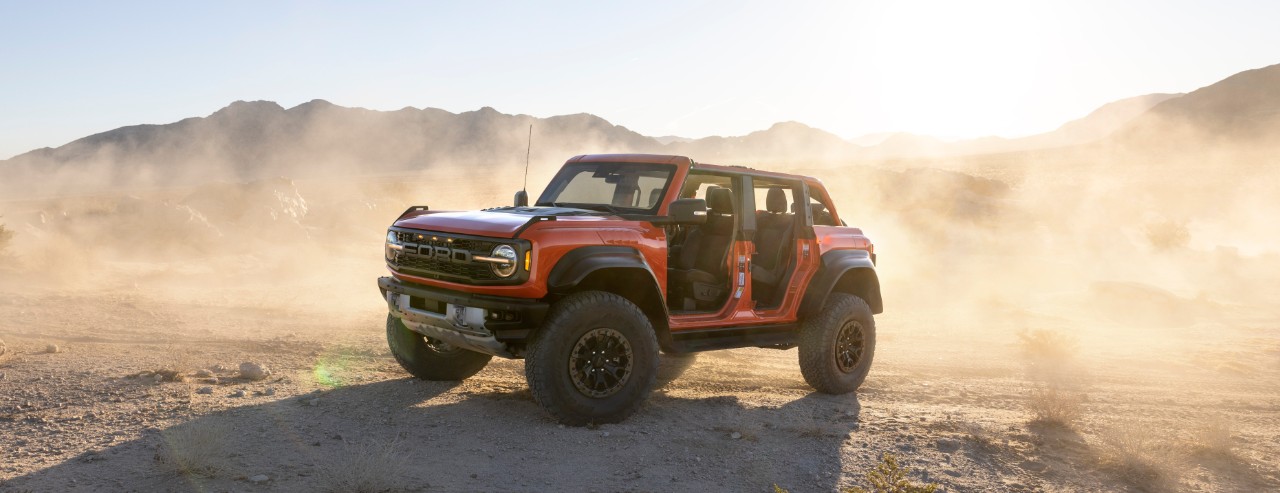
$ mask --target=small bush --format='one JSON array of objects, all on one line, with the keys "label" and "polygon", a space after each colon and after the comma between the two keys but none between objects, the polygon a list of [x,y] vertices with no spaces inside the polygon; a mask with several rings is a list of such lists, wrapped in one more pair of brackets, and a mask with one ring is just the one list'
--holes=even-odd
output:
[{"label": "small bush", "polygon": [[158,463],[180,475],[187,476],[200,476],[211,477],[226,468],[228,430],[223,426],[206,423],[171,428],[162,432],[163,442],[155,458]]},{"label": "small bush", "polygon": [[1028,400],[1028,407],[1033,416],[1032,421],[1034,423],[1071,428],[1080,417],[1082,413],[1079,394],[1064,391],[1054,386],[1040,386],[1032,388]]},{"label": "small bush", "polygon": [[[872,489],[868,490],[861,487],[855,487],[841,490],[841,493],[934,493],[939,485],[932,483],[921,485],[914,484],[906,477],[910,469],[900,466],[893,454],[887,452],[883,454],[881,463],[873,470],[866,473],[866,477]],[[785,489],[773,484],[774,493],[790,493]]]},{"label": "small bush", "polygon": [[1209,418],[1195,435],[1196,443],[1194,444],[1201,452],[1225,456],[1233,455],[1234,445],[1234,428],[1231,423],[1221,417]]},{"label": "small bush", "polygon": [[1102,444],[1100,458],[1104,464],[1116,470],[1134,484],[1159,490],[1159,486],[1173,482],[1177,469],[1175,463],[1177,459],[1176,451],[1168,444],[1156,440],[1150,427],[1134,422],[1126,422],[1105,430],[1101,437]]},{"label": "small bush", "polygon": [[857,486],[850,489],[846,493],[933,493],[939,486],[935,484],[915,485],[906,477],[910,469],[899,466],[894,455],[887,452],[883,454],[881,463],[873,470],[865,474],[872,487],[871,491]]},{"label": "small bush", "polygon": [[348,493],[381,493],[402,489],[400,480],[409,469],[409,458],[400,450],[396,441],[385,442],[374,440],[346,442],[344,450],[332,457],[318,475],[322,482],[321,490],[326,491]]},{"label": "small bush", "polygon": [[1063,364],[1073,359],[1078,349],[1078,343],[1074,338],[1055,331],[1044,329],[1034,329],[1032,330],[1020,330],[1017,334],[1021,351],[1024,357],[1033,364]]}]

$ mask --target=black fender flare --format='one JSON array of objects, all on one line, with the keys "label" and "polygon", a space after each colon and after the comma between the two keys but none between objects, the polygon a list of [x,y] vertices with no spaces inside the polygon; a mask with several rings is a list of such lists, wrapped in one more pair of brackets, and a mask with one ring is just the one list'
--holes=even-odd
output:
[{"label": "black fender flare", "polygon": [[822,309],[829,295],[846,274],[852,272],[859,272],[870,276],[871,285],[865,286],[861,295],[870,307],[873,314],[883,313],[883,306],[878,278],[875,272],[875,264],[868,251],[853,249],[843,249],[828,252],[822,255],[820,271],[810,282],[798,311],[799,316],[803,319],[816,313]]},{"label": "black fender flare", "polygon": [[660,346],[664,352],[670,352],[674,346],[669,330],[669,312],[663,292],[651,267],[637,249],[630,247],[613,245],[582,246],[570,251],[559,260],[548,276],[547,284],[549,293],[560,294],[570,292],[594,273],[608,269],[622,269],[634,272],[643,272],[648,281],[652,303],[640,308],[650,316]]},{"label": "black fender flare", "polygon": [[636,248],[622,246],[599,245],[575,248],[560,258],[546,280],[549,292],[563,292],[571,289],[579,284],[594,272],[604,269],[618,268],[644,270],[657,288],[657,279],[648,263]]}]

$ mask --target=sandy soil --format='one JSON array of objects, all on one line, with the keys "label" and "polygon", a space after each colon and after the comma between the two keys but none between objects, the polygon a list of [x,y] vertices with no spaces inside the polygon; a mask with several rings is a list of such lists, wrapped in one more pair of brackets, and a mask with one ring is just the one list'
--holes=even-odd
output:
[{"label": "sandy soil", "polygon": [[[561,428],[535,405],[524,382],[522,362],[499,360],[465,383],[414,381],[393,361],[384,342],[385,309],[376,290],[383,227],[409,203],[481,208],[509,198],[470,193],[461,181],[411,184],[394,179],[338,184],[281,180],[158,192],[0,204],[13,238],[8,263],[0,252],[0,491],[772,491],[775,484],[796,493],[868,485],[865,476],[887,451],[912,470],[909,478],[950,491],[1280,491],[1280,254],[1274,253],[1274,195],[1280,169],[1260,168],[1248,174],[1175,173],[1164,167],[1122,175],[1083,172],[987,178],[934,170],[898,171],[863,168],[816,172],[850,207],[840,210],[876,239],[887,312],[878,317],[878,348],[870,377],[856,396],[814,394],[801,379],[794,350],[743,349],[663,360],[661,386],[626,423],[589,428]],[[247,362],[268,367],[272,375],[259,381],[241,377],[240,365]]]},{"label": "sandy soil", "polygon": [[[860,485],[885,451],[897,455],[916,481],[938,483],[941,491],[1262,491],[1280,487],[1280,320],[1244,310],[1233,325],[1163,329],[1159,344],[1123,344],[1122,340],[1148,337],[1132,330],[1078,330],[1070,361],[1058,363],[1073,377],[1069,395],[1082,404],[1079,418],[1065,425],[1032,420],[1029,392],[1038,385],[1024,344],[1014,335],[1017,326],[1081,327],[1080,322],[1039,315],[1032,308],[983,307],[992,317],[978,325],[943,309],[922,310],[899,306],[878,318],[880,341],[871,377],[857,395],[830,396],[813,393],[798,374],[795,350],[744,349],[663,360],[662,385],[639,413],[623,424],[569,429],[552,422],[533,402],[524,382],[522,362],[497,360],[478,375],[462,383],[421,382],[408,377],[391,358],[383,342],[383,310],[371,281],[366,298],[347,299],[359,309],[309,311],[290,302],[274,306],[265,294],[252,302],[182,296],[125,286],[105,292],[7,286],[0,294],[0,335],[7,347],[0,367],[0,491],[337,491],[358,485],[413,491],[771,491],[774,483],[797,493]],[[205,451],[210,469],[189,475],[174,471],[174,449]],[[273,374],[260,382],[237,377],[240,362],[265,364]],[[179,382],[143,372],[180,370]]]}]

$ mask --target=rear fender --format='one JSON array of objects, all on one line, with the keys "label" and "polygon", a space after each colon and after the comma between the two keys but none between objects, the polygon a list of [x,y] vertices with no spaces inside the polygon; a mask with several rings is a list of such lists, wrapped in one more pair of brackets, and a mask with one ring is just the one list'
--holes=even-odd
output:
[{"label": "rear fender", "polygon": [[822,256],[820,271],[810,283],[799,309],[801,319],[815,314],[822,309],[831,292],[842,292],[860,296],[869,306],[873,314],[883,313],[883,307],[878,277],[875,271],[875,266],[870,253],[864,250],[852,249],[843,249],[828,252]]}]

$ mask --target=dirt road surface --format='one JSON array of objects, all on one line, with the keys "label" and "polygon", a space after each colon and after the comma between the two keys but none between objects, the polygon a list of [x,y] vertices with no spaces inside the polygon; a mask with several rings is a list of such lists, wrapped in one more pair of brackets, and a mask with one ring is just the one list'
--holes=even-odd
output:
[{"label": "dirt road surface", "polygon": [[[1240,324],[1163,330],[1163,347],[1119,343],[1138,332],[1080,331],[1069,362],[1059,362],[1073,377],[1063,392],[1079,403],[1078,415],[1065,424],[1034,419],[1035,363],[1034,347],[1016,337],[1016,326],[1079,327],[1072,322],[992,305],[985,324],[952,323],[946,310],[892,310],[878,318],[880,341],[871,377],[857,395],[831,396],[814,393],[800,378],[794,350],[743,349],[664,359],[659,388],[638,414],[621,424],[584,428],[561,427],[536,407],[524,382],[522,362],[497,359],[477,376],[456,384],[413,380],[397,366],[385,347],[382,308],[371,280],[361,310],[310,310],[295,301],[277,303],[266,293],[248,302],[210,296],[182,298],[122,286],[107,292],[7,287],[0,295],[0,336],[7,348],[0,364],[0,491],[339,491],[360,488],[412,491],[771,491],[775,484],[794,492],[825,491],[860,485],[885,451],[895,455],[917,483],[936,482],[942,491],[1262,491],[1280,488],[1280,326],[1246,311]],[[263,381],[241,378],[240,363],[253,362],[271,370]],[[186,473],[173,457],[196,457]]]}]

